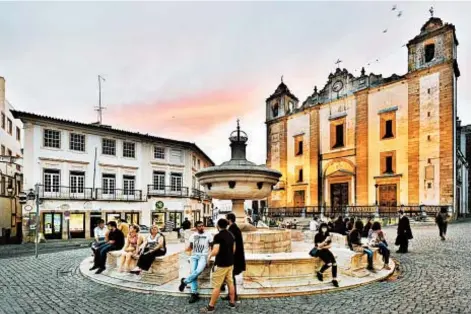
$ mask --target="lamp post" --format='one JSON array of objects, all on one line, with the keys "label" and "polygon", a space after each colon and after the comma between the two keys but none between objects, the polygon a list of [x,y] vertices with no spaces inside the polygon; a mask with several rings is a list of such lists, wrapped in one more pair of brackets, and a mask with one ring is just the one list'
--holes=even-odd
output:
[{"label": "lamp post", "polygon": [[38,245],[39,241],[38,236],[39,220],[40,222],[39,215],[39,184],[35,184],[35,189],[30,189],[28,194],[27,195],[27,200],[34,200],[36,205],[35,226],[35,237],[34,235],[35,243],[35,257],[38,258]]},{"label": "lamp post", "polygon": [[[13,204],[12,199],[13,193],[13,189],[12,185],[9,185],[7,188],[7,192],[10,199],[10,230],[11,230],[11,220],[13,216]],[[16,221],[16,212],[15,214],[15,223]],[[9,238],[7,238],[7,243],[9,242]],[[11,237],[11,231],[10,231],[10,236],[8,237]]]},{"label": "lamp post", "polygon": [[378,200],[378,189],[379,185],[377,183],[373,186],[375,186],[375,199],[376,213],[376,217],[379,217],[379,213]]}]

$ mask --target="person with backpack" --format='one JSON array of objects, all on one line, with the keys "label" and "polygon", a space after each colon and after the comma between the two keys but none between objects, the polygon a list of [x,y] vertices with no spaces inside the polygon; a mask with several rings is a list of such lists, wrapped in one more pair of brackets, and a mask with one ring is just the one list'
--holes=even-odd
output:
[{"label": "person with backpack", "polygon": [[439,234],[442,241],[446,240],[446,236],[447,228],[450,216],[449,217],[448,211],[446,207],[441,207],[440,213],[439,211],[435,217],[435,221],[439,229]]},{"label": "person with backpack", "polygon": [[142,270],[148,271],[155,259],[155,257],[163,256],[167,253],[165,237],[159,230],[158,225],[153,225],[151,228],[150,233],[145,240],[141,247],[136,268],[130,271],[130,272],[139,276]]}]

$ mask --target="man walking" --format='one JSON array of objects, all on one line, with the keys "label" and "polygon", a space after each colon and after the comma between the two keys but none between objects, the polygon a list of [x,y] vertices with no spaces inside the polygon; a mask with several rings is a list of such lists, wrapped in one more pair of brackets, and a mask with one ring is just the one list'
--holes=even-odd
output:
[{"label": "man walking", "polygon": [[[236,280],[235,276],[240,274],[246,270],[246,266],[245,255],[243,240],[241,231],[235,222],[236,218],[235,214],[230,213],[225,216],[229,223],[228,231],[233,235],[235,240],[236,248],[234,255],[233,281],[234,285],[234,290],[235,300],[238,301],[237,292],[237,287]],[[223,299],[225,300],[229,300],[229,295]]]},{"label": "man walking", "polygon": [[97,269],[96,274],[102,273],[105,269],[107,254],[108,252],[116,250],[120,250],[124,247],[125,240],[123,232],[118,229],[115,221],[109,221],[108,224],[110,231],[108,235],[108,241],[100,245],[95,252],[94,261],[94,266],[89,270],[93,270]]},{"label": "man walking", "polygon": [[448,211],[446,207],[441,207],[440,213],[439,211],[436,216],[435,221],[438,226],[439,230],[439,234],[442,241],[446,240],[447,227],[450,216],[449,217]]},{"label": "man walking", "polygon": [[408,241],[414,238],[411,231],[410,224],[408,217],[405,215],[403,210],[399,210],[400,219],[399,220],[397,232],[397,236],[395,244],[399,246],[399,250],[395,252],[398,253],[408,253]]},{"label": "man walking", "polygon": [[193,252],[190,258],[191,266],[191,274],[186,278],[181,278],[181,283],[179,287],[179,291],[183,292],[187,284],[191,284],[191,295],[189,303],[193,303],[199,300],[198,289],[198,277],[203,271],[207,265],[209,250],[213,240],[212,236],[209,232],[205,232],[203,222],[197,220],[196,225],[197,231],[189,237],[189,247],[186,249]]},{"label": "man walking", "polygon": [[228,286],[229,290],[230,301],[229,305],[231,308],[235,308],[235,301],[233,277],[234,254],[236,247],[234,236],[227,230],[228,222],[224,218],[217,221],[217,226],[219,233],[214,238],[212,251],[208,257],[208,263],[212,256],[215,256],[215,262],[213,270],[212,283],[213,290],[209,304],[209,305],[200,310],[201,313],[213,313],[215,309],[215,305],[220,294],[221,285],[225,282]]}]

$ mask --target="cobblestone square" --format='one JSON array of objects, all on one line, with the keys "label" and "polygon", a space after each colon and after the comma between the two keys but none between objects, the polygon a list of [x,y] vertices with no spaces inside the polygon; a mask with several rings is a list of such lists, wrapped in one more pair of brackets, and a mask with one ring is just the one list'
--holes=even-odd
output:
[{"label": "cobblestone square", "polygon": [[[443,242],[439,240],[437,226],[413,224],[414,238],[411,242],[410,253],[405,255],[395,254],[392,247],[393,257],[398,261],[400,269],[399,276],[384,282],[375,283],[358,288],[330,293],[302,297],[261,299],[243,299],[236,310],[232,310],[222,301],[217,304],[217,313],[270,313],[284,311],[295,313],[353,313],[366,312],[395,313],[471,313],[471,302],[469,296],[471,292],[471,231],[471,221],[453,223],[449,226],[448,239]],[[78,266],[83,259],[90,255],[90,249],[78,249],[76,250],[43,254],[37,259],[32,256],[26,256],[0,259],[0,313],[130,313],[134,312],[147,313],[198,313],[199,308],[206,304],[207,300],[202,300],[195,304],[188,304],[187,297],[142,294],[118,289],[98,284],[83,277],[78,271]],[[395,236],[395,227],[387,227],[385,230],[391,245]]]}]

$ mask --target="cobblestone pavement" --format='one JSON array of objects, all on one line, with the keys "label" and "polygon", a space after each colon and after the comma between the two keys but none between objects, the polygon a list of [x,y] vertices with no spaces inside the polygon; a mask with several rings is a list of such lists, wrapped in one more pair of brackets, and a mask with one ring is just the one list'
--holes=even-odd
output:
[{"label": "cobblestone pavement", "polygon": [[[447,242],[440,242],[436,226],[413,226],[414,239],[410,247],[411,253],[406,255],[392,255],[399,261],[403,276],[395,280],[370,284],[359,288],[317,295],[288,298],[262,299],[244,299],[235,310],[230,310],[224,302],[217,302],[217,313],[269,313],[287,311],[294,314],[315,312],[340,314],[345,313],[375,312],[384,313],[471,313],[471,221],[449,225]],[[188,304],[186,297],[151,295],[125,291],[95,283],[84,278],[78,271],[78,266],[82,260],[91,254],[88,248],[70,251],[40,255],[37,261],[33,256],[25,257],[0,259],[0,313],[177,313],[198,313],[199,308],[207,304],[207,299],[195,304]],[[389,242],[394,242],[395,229],[386,228],[386,233],[389,237]]]}]

